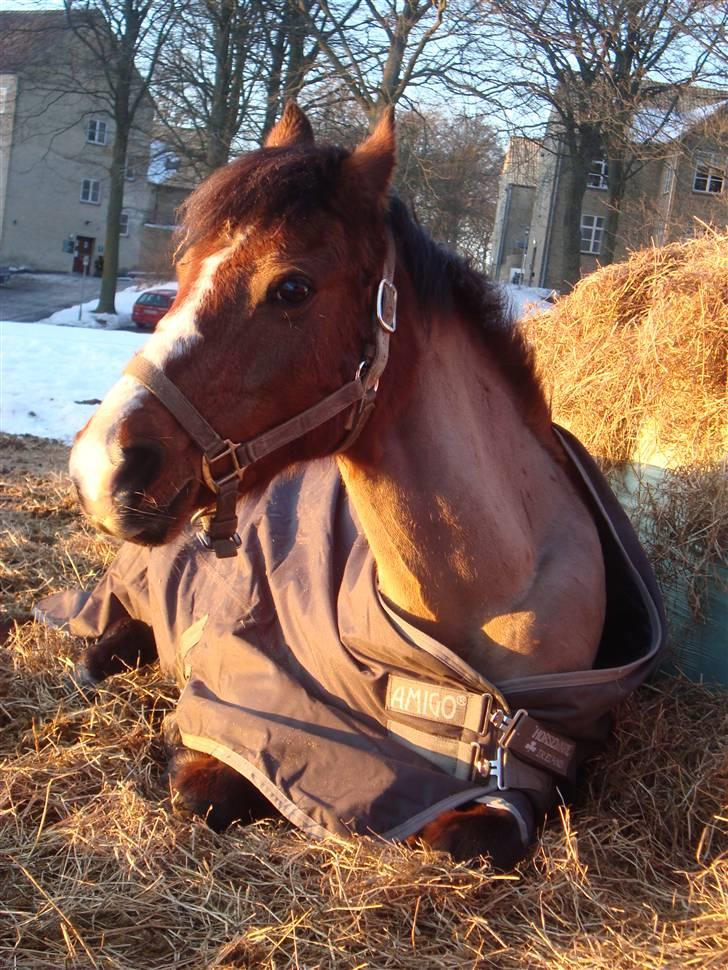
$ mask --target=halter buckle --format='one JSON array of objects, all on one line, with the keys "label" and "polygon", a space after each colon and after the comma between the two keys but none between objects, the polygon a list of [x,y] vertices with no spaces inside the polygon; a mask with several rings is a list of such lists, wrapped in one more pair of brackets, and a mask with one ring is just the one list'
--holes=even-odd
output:
[{"label": "halter buckle", "polygon": [[[241,446],[226,438],[224,442],[225,448],[217,454],[211,457],[203,453],[202,472],[205,483],[214,493],[218,492],[222,486],[234,479],[241,480],[248,463],[241,465],[238,458],[237,449]],[[219,478],[215,477],[212,470],[212,465],[224,458],[229,458],[232,464],[232,470]]]},{"label": "halter buckle", "polygon": [[231,558],[235,556],[237,549],[241,547],[242,541],[239,533],[235,532],[230,536],[217,539],[214,539],[206,529],[202,528],[197,532],[198,541],[205,550],[214,550],[218,558]]},{"label": "halter buckle", "polygon": [[395,333],[397,325],[397,289],[391,281],[382,277],[378,287],[376,303],[376,317],[378,322],[383,329],[391,334]]}]

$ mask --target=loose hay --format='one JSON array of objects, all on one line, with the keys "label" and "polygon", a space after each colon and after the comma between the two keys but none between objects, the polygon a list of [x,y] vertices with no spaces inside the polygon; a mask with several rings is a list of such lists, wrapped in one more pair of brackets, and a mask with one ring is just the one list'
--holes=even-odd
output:
[{"label": "loose hay", "polygon": [[[68,673],[82,643],[29,622],[17,626],[0,653],[0,966],[36,970],[65,967],[123,970],[186,968],[429,968],[493,967],[504,970],[599,970],[724,967],[728,959],[728,760],[725,746],[728,718],[725,695],[672,677],[640,691],[624,708],[610,749],[592,765],[581,802],[549,824],[537,853],[512,876],[496,876],[484,867],[457,866],[442,856],[363,839],[312,843],[283,823],[259,825],[217,836],[201,822],[179,816],[170,801],[157,731],[177,692],[156,670],[132,671],[109,680],[93,697],[85,697],[70,686]],[[96,560],[83,524],[71,514],[61,523],[53,509],[64,508],[69,485],[54,475],[33,474],[29,487],[17,488],[26,473],[5,469],[2,542],[24,539],[36,551],[14,564],[13,588],[1,587],[0,606],[14,610],[17,582],[26,566],[29,583],[50,591],[74,580],[65,552],[83,550],[82,575],[96,575],[111,552],[107,541],[97,539]]]},{"label": "loose hay", "polygon": [[568,427],[602,463],[617,492],[625,499],[663,589],[684,591],[695,619],[705,619],[705,604],[712,588],[726,590],[728,546],[728,382],[728,235],[710,233],[698,239],[632,254],[626,262],[608,266],[589,276],[549,312],[528,320],[529,334],[536,347],[540,372],[551,396],[554,418]]}]

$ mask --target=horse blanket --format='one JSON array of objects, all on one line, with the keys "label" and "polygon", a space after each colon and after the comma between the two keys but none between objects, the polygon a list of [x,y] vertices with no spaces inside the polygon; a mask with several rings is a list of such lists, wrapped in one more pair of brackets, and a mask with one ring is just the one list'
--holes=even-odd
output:
[{"label": "horse blanket", "polygon": [[378,592],[374,560],[332,459],[316,461],[272,481],[262,493],[239,501],[240,551],[234,559],[219,559],[202,547],[189,529],[168,545],[154,549],[125,544],[95,591],[59,594],[39,603],[39,616],[82,637],[100,636],[111,622],[128,615],[153,627],[162,667],[177,678],[182,691],[174,717],[185,745],[212,754],[249,779],[287,819],[311,835],[375,833],[389,839],[407,838],[444,811],[479,799],[514,815],[525,843],[559,796],[558,787],[608,735],[614,706],[652,672],[664,640],[664,615],[654,578],[627,518],[589,455],[571,435],[557,428],[562,445],[585,485],[601,538],[607,576],[607,618],[594,670],[515,678],[494,685],[450,650],[404,621]]}]

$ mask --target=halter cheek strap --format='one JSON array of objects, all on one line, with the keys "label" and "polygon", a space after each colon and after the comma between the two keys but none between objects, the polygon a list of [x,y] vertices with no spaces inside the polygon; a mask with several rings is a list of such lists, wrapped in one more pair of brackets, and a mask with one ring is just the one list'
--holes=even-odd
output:
[{"label": "halter cheek strap", "polygon": [[123,372],[139,382],[167,408],[202,451],[202,475],[206,485],[217,495],[214,513],[205,508],[196,514],[192,521],[201,520],[200,540],[206,548],[211,548],[220,559],[235,556],[240,543],[237,527],[236,502],[239,482],[243,479],[245,469],[267,455],[322,425],[347,409],[352,409],[346,423],[347,434],[337,449],[339,453],[350,447],[359,436],[374,407],[379,380],[387,365],[390,337],[396,330],[397,292],[393,282],[396,254],[393,237],[388,230],[386,258],[376,297],[374,344],[369,347],[352,380],[316,404],[266,432],[239,444],[222,438],[179,389],[157,366],[139,354],[132,359]]}]

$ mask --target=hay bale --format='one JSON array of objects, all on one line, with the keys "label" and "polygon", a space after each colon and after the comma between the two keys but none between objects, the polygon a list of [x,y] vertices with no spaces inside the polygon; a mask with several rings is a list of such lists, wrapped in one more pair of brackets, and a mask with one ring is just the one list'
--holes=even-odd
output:
[{"label": "hay bale", "polygon": [[686,642],[677,662],[693,676],[705,675],[728,683],[728,659],[723,638],[728,615],[728,485],[727,481],[728,425],[726,421],[728,334],[728,235],[711,232],[697,239],[633,253],[626,262],[606,267],[587,277],[550,311],[532,318],[525,324],[536,347],[540,373],[551,399],[554,418],[575,433],[602,464],[640,534],[663,589],[673,627],[673,640]]}]

